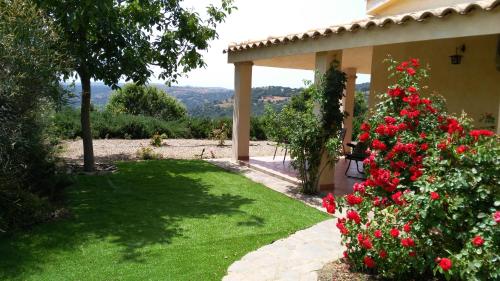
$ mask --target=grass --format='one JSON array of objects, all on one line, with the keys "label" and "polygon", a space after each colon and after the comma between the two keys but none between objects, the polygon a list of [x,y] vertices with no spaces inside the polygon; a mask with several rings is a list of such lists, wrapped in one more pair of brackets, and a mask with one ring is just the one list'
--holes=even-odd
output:
[{"label": "grass", "polygon": [[119,172],[111,175],[97,176],[78,176],[74,185],[67,190],[68,203],[72,214],[70,218],[37,226],[30,230],[15,233],[9,236],[0,238],[0,280],[220,280],[225,274],[229,265],[249,252],[328,218],[328,216],[299,202],[257,184],[240,175],[224,171],[206,162],[181,160],[165,160],[161,161],[127,162],[119,163]]}]

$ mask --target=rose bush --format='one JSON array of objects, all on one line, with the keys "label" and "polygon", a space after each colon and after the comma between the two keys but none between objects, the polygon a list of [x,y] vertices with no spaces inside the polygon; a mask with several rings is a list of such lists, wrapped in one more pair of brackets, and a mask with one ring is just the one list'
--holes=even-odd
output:
[{"label": "rose bush", "polygon": [[367,179],[353,187],[353,193],[335,200],[330,196],[324,200],[324,206],[332,213],[337,209],[346,209],[346,217],[338,218],[337,226],[342,234],[342,240],[347,249],[344,256],[354,269],[376,273],[382,277],[400,279],[428,278],[433,275],[439,278],[471,280],[498,280],[500,276],[500,225],[500,194],[500,150],[498,138],[493,132],[485,130],[473,130],[466,116],[456,117],[445,112],[443,99],[436,96],[424,97],[425,88],[420,85],[421,80],[427,77],[427,70],[421,67],[418,59],[412,59],[400,63],[388,58],[390,75],[397,82],[382,95],[370,120],[361,126],[362,132],[359,139],[369,143],[369,156],[364,163]]}]

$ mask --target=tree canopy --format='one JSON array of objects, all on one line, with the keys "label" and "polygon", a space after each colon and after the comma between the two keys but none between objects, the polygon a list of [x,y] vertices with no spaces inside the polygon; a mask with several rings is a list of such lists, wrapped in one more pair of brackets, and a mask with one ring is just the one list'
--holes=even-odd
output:
[{"label": "tree canopy", "polygon": [[206,9],[206,17],[202,17],[199,13],[181,5],[181,0],[34,0],[54,21],[61,28],[61,36],[66,43],[65,47],[74,60],[74,70],[78,75],[82,83],[82,95],[81,118],[84,148],[84,161],[86,170],[93,170],[93,153],[89,113],[90,107],[90,80],[101,80],[106,84],[116,88],[120,78],[144,85],[153,74],[152,67],[157,66],[161,71],[158,78],[174,83],[181,74],[206,65],[201,53],[208,49],[210,40],[217,38],[216,28],[234,8],[232,4],[233,0],[221,0],[220,8],[210,4]]}]

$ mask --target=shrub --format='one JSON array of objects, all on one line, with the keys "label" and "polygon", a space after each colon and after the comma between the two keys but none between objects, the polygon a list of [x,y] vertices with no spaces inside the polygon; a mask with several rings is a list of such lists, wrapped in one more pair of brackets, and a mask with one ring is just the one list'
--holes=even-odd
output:
[{"label": "shrub", "polygon": [[20,226],[31,225],[47,217],[50,206],[48,199],[53,199],[64,184],[56,174],[53,152],[45,129],[46,113],[51,111],[56,104],[63,99],[64,93],[59,86],[60,77],[65,72],[66,60],[65,55],[54,51],[54,46],[60,44],[53,25],[30,1],[16,0],[8,1],[0,0],[0,143],[0,232],[8,231]]},{"label": "shrub", "polygon": [[155,160],[162,159],[162,155],[158,153],[154,152],[154,151],[152,148],[148,147],[143,147],[136,151],[136,153],[137,157],[142,160]]},{"label": "shrub", "polygon": [[186,109],[183,104],[172,97],[162,90],[151,86],[142,86],[134,84],[125,84],[122,88],[115,91],[111,94],[109,101],[107,105],[107,110],[114,113],[124,113],[134,115],[139,115],[155,117],[166,121],[179,119],[185,117],[187,113]]},{"label": "shrub", "polygon": [[[94,138],[107,138],[143,139],[150,138],[154,133],[164,134],[169,138],[186,138],[207,139],[211,137],[211,132],[215,128],[222,122],[226,123],[227,133],[227,138],[231,138],[232,119],[228,118],[221,118],[215,119],[192,117],[183,118],[179,120],[165,121],[153,117],[145,116],[139,116],[127,114],[116,114],[106,111],[95,111],[91,112],[92,132]],[[80,114],[78,110],[66,108],[59,112],[55,113],[52,119],[51,134],[64,139],[74,139],[81,136]],[[262,133],[262,122],[251,122],[251,138],[259,140],[265,139],[266,135]],[[251,120],[260,120],[255,117]]]},{"label": "shrub", "polygon": [[160,133],[155,133],[151,138],[150,144],[153,146],[158,147],[160,147],[162,144],[163,139],[162,135],[158,134]]},{"label": "shrub", "polygon": [[[420,85],[420,79],[427,77],[426,70],[421,68],[418,59],[411,59],[400,64],[389,58],[391,75],[397,79],[397,83],[389,88],[386,94],[382,95],[369,122],[362,125],[360,139],[370,144],[369,156],[365,162],[365,168],[368,178],[363,183],[355,184],[353,193],[338,199],[339,207],[347,209],[346,217],[338,219],[337,226],[342,234],[342,240],[347,249],[344,255],[355,269],[373,272],[385,278],[404,279],[427,279],[431,276],[468,280],[497,280],[500,276],[499,258],[500,248],[500,213],[498,209],[500,205],[500,149],[498,139],[491,131],[471,129],[470,122],[465,116],[457,118],[445,112],[442,98],[421,96],[424,89]],[[330,195],[323,200],[330,213],[335,211],[334,197]]]},{"label": "shrub", "polygon": [[219,141],[218,146],[224,146],[225,141],[228,137],[228,130],[229,130],[225,122],[221,121],[219,126],[213,129],[211,134],[211,138]]}]

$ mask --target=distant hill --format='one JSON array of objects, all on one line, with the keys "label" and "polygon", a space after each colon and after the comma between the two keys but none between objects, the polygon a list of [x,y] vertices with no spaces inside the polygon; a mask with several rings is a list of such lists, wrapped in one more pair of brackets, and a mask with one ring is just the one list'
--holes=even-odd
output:
[{"label": "distant hill", "polygon": [[[216,87],[190,87],[180,86],[168,87],[163,84],[149,84],[165,90],[170,95],[182,102],[186,107],[190,115],[204,117],[221,117],[232,116],[232,108],[234,91],[229,89]],[[276,109],[282,108],[292,96],[298,94],[302,89],[277,86],[269,86],[265,87],[257,87],[252,89],[252,116],[264,114],[264,104],[269,103]],[[110,93],[113,92],[111,88],[101,83],[92,83],[92,103],[99,108],[103,108],[108,101]],[[80,86],[78,83],[71,91],[78,94],[70,100],[70,104],[77,108],[80,104]],[[356,89],[366,93],[369,89],[370,83],[356,84]]]}]

